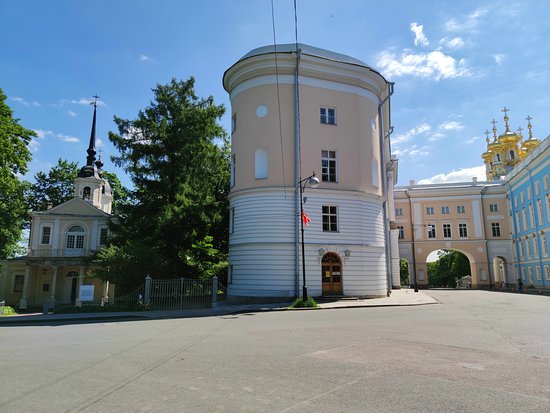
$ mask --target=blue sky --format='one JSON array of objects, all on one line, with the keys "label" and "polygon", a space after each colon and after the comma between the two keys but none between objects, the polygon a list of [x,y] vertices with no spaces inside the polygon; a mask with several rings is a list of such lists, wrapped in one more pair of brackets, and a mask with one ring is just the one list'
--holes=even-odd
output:
[{"label": "blue sky", "polygon": [[[534,136],[543,139],[550,134],[550,24],[550,1],[353,1],[298,0],[298,41],[352,56],[369,64],[395,83],[395,93],[392,100],[393,150],[399,159],[399,183],[461,181],[484,176],[480,155],[486,149],[484,131],[491,128],[490,121],[496,118],[499,134],[504,130],[502,107],[509,107],[510,127],[527,129],[525,116],[532,115]],[[108,131],[116,131],[112,115],[131,119],[150,102],[155,84],[195,76],[197,93],[201,96],[211,95],[229,109],[229,99],[221,84],[222,75],[227,68],[251,49],[273,43],[270,0],[143,1],[139,0],[52,1],[0,0],[0,34],[3,41],[0,57],[0,86],[8,97],[7,102],[25,127],[36,130],[39,136],[31,145],[33,156],[28,177],[48,168],[60,157],[83,164],[90,131],[92,111],[89,102],[95,93],[102,97],[98,111],[98,147],[102,151],[105,169],[122,174],[108,160],[114,151],[107,138]],[[276,37],[278,43],[294,42],[293,0],[274,0]],[[229,115],[222,120],[225,130],[229,129]]]}]

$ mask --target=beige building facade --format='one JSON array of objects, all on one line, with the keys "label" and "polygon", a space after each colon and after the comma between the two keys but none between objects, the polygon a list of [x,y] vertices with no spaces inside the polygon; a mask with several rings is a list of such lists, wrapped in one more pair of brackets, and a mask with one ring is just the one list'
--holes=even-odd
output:
[{"label": "beige building facade", "polygon": [[423,287],[428,286],[427,259],[429,254],[435,251],[445,249],[457,250],[465,255],[470,262],[471,275],[471,287],[476,288],[487,288],[515,282],[512,265],[514,260],[506,188],[503,182],[475,182],[421,185],[415,185],[412,180],[408,187],[396,187],[394,191],[396,214],[395,224],[399,232],[399,245],[400,257],[407,260],[409,265],[409,277],[411,284]]},{"label": "beige building facade", "polygon": [[[233,296],[269,296],[290,297],[298,295],[302,288],[299,182],[315,173],[320,182],[317,188],[305,186],[303,207],[311,221],[305,230],[306,282],[311,295],[344,295],[377,296],[386,295],[393,285],[399,285],[397,242],[397,231],[391,231],[389,223],[393,218],[392,192],[397,167],[389,152],[389,98],[393,89],[384,77],[357,59],[305,45],[296,46],[292,44],[263,47],[252,51],[240,59],[224,73],[223,84],[230,96],[232,109],[232,167],[230,203],[229,276],[228,293]],[[392,235],[395,239],[393,256],[390,248]]]}]

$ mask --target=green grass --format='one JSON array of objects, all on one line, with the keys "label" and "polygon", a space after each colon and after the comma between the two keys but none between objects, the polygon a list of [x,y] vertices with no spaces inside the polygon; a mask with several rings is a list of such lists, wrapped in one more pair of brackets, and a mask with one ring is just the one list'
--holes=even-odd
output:
[{"label": "green grass", "polygon": [[314,307],[318,307],[318,305],[315,300],[311,297],[309,297],[305,302],[302,297],[298,297],[290,307],[293,308],[304,308],[308,307],[312,308]]},{"label": "green grass", "polygon": [[3,315],[8,316],[12,315],[16,315],[17,313],[12,307],[8,306],[4,306],[4,311]]}]

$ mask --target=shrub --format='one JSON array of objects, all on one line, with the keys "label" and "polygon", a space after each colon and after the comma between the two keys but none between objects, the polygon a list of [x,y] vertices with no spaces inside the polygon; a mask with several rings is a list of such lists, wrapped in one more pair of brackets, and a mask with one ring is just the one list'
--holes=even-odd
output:
[{"label": "shrub", "polygon": [[295,308],[314,307],[318,307],[318,305],[315,300],[311,297],[309,297],[305,302],[302,297],[298,297],[291,306],[291,308]]}]

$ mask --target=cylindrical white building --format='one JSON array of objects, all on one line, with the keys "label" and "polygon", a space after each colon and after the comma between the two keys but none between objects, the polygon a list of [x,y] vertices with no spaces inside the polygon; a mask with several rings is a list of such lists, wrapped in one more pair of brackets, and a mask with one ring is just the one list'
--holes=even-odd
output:
[{"label": "cylindrical white building", "polygon": [[302,44],[287,44],[254,49],[239,60],[226,71],[223,78],[223,86],[230,95],[232,110],[232,171],[231,184],[228,294],[235,299],[242,297],[292,297],[300,295],[302,284],[299,187],[296,183],[315,172],[321,183],[316,189],[306,187],[304,193],[304,210],[311,220],[305,231],[306,284],[310,295],[384,296],[392,288],[391,263],[399,260],[397,251],[391,252],[389,221],[393,221],[392,191],[396,161],[391,159],[389,151],[389,98],[393,87],[382,75],[357,59]]}]

